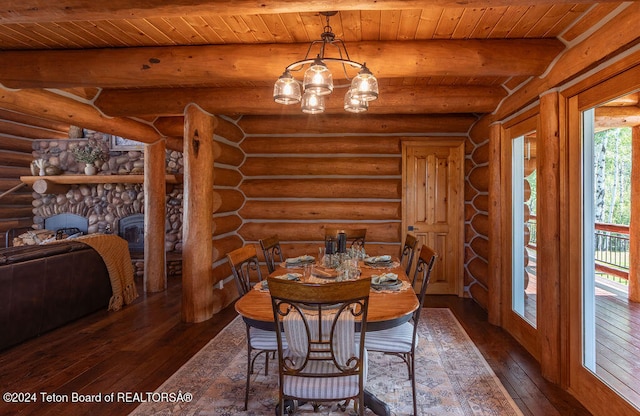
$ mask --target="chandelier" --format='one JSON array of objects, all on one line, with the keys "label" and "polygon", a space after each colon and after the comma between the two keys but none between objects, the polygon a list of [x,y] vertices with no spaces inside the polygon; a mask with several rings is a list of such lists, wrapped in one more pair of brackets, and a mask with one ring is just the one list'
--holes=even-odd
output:
[{"label": "chandelier", "polygon": [[[273,96],[275,102],[287,105],[301,103],[302,112],[310,114],[317,114],[325,111],[325,97],[331,94],[335,88],[348,88],[344,97],[344,110],[355,113],[367,111],[369,102],[378,98],[378,81],[364,63],[359,63],[351,60],[343,41],[336,38],[329,23],[329,18],[338,12],[321,12],[326,18],[326,24],[320,40],[316,40],[311,43],[304,58],[287,66],[284,72],[275,83]],[[341,67],[347,83],[334,85],[332,72],[328,69],[328,64]],[[303,69],[308,64],[302,83],[293,77],[292,72],[299,71]],[[352,80],[348,74],[347,68],[355,68],[360,70]],[[310,58],[311,50],[319,46],[319,51],[314,58]],[[333,50],[337,57],[330,57],[326,55],[328,49]]]}]

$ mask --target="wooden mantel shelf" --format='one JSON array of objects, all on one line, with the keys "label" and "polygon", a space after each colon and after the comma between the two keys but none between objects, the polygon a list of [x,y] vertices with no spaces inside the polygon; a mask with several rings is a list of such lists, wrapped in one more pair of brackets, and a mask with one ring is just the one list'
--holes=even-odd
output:
[{"label": "wooden mantel shelf", "polygon": [[[88,184],[121,183],[144,183],[144,175],[52,175],[50,176],[21,176],[20,179],[23,183],[33,186],[34,191],[41,193],[57,193],[53,190],[59,185]],[[182,183],[183,179],[183,175],[167,174],[165,179],[167,184],[175,184]]]},{"label": "wooden mantel shelf", "polygon": [[[71,185],[69,184],[104,183],[144,183],[144,175],[51,175],[49,176],[21,176],[20,180],[25,183],[31,185],[37,181],[43,179],[53,183]],[[182,183],[182,175],[167,174],[166,177],[166,183],[176,184],[177,183]]]}]

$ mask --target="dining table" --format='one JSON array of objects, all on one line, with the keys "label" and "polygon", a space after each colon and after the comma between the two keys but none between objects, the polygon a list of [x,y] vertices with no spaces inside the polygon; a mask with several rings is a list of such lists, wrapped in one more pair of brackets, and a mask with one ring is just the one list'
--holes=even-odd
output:
[{"label": "dining table", "polygon": [[[386,329],[401,325],[411,319],[413,313],[419,306],[419,302],[410,280],[398,259],[394,258],[391,262],[379,266],[359,260],[358,265],[358,278],[378,277],[385,274],[395,274],[400,284],[391,289],[372,287],[369,298],[366,332]],[[267,330],[275,330],[274,316],[268,287],[261,282],[257,282],[252,289],[238,300],[235,305],[235,309],[248,325]],[[336,273],[324,275],[328,270],[314,259],[310,268],[304,273],[304,266],[284,262],[277,264],[275,270],[268,276],[286,278],[292,276],[297,278],[302,282],[314,283],[329,282],[340,280]],[[377,415],[381,416],[392,415],[388,405],[368,392],[365,392],[365,402],[367,407]]]}]

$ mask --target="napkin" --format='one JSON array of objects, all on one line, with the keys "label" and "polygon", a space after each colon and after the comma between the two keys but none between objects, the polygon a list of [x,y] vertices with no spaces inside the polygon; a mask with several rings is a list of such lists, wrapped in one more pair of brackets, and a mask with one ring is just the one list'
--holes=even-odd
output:
[{"label": "napkin", "polygon": [[370,263],[391,262],[391,256],[389,255],[380,255],[382,256],[368,257],[365,260],[365,262]]},{"label": "napkin", "polygon": [[[285,273],[287,274],[276,276],[274,277],[280,279],[286,280],[299,281],[300,281],[302,275],[298,273]],[[268,280],[264,280],[260,282],[261,284],[261,289],[264,290],[268,290]]]},{"label": "napkin", "polygon": [[314,257],[309,255],[303,255],[297,257],[291,258],[287,258],[285,261],[286,264],[296,264],[308,262],[312,262],[314,259]]},{"label": "napkin", "polygon": [[386,283],[396,282],[398,278],[397,274],[393,273],[384,273],[386,274],[377,275],[373,275],[372,278],[371,283],[375,285],[378,285]]},{"label": "napkin", "polygon": [[288,280],[299,281],[302,275],[298,273],[289,273],[275,277],[279,279]]}]

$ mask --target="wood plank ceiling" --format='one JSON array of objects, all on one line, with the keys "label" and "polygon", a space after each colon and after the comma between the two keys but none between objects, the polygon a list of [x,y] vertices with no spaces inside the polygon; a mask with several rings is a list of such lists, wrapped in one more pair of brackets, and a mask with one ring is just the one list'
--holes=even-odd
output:
[{"label": "wood plank ceiling", "polygon": [[[0,5],[0,85],[0,108],[39,117],[46,115],[60,122],[65,117],[32,103],[42,94],[41,103],[54,103],[56,97],[75,101],[73,108],[90,107],[81,118],[130,117],[151,122],[160,117],[181,115],[185,104],[194,101],[213,114],[299,114],[298,106],[282,107],[271,100],[273,84],[286,65],[303,57],[311,41],[319,39],[327,20],[319,12],[340,9],[329,21],[332,31],[345,42],[352,60],[364,62],[380,80],[380,99],[369,104],[371,114],[460,114],[477,116],[494,110],[503,98],[529,78],[543,74],[557,55],[622,5],[613,1],[455,0],[409,1],[283,1],[275,2],[182,0],[178,1],[146,0],[26,0]],[[342,113],[342,94],[333,94],[326,113]]]}]

